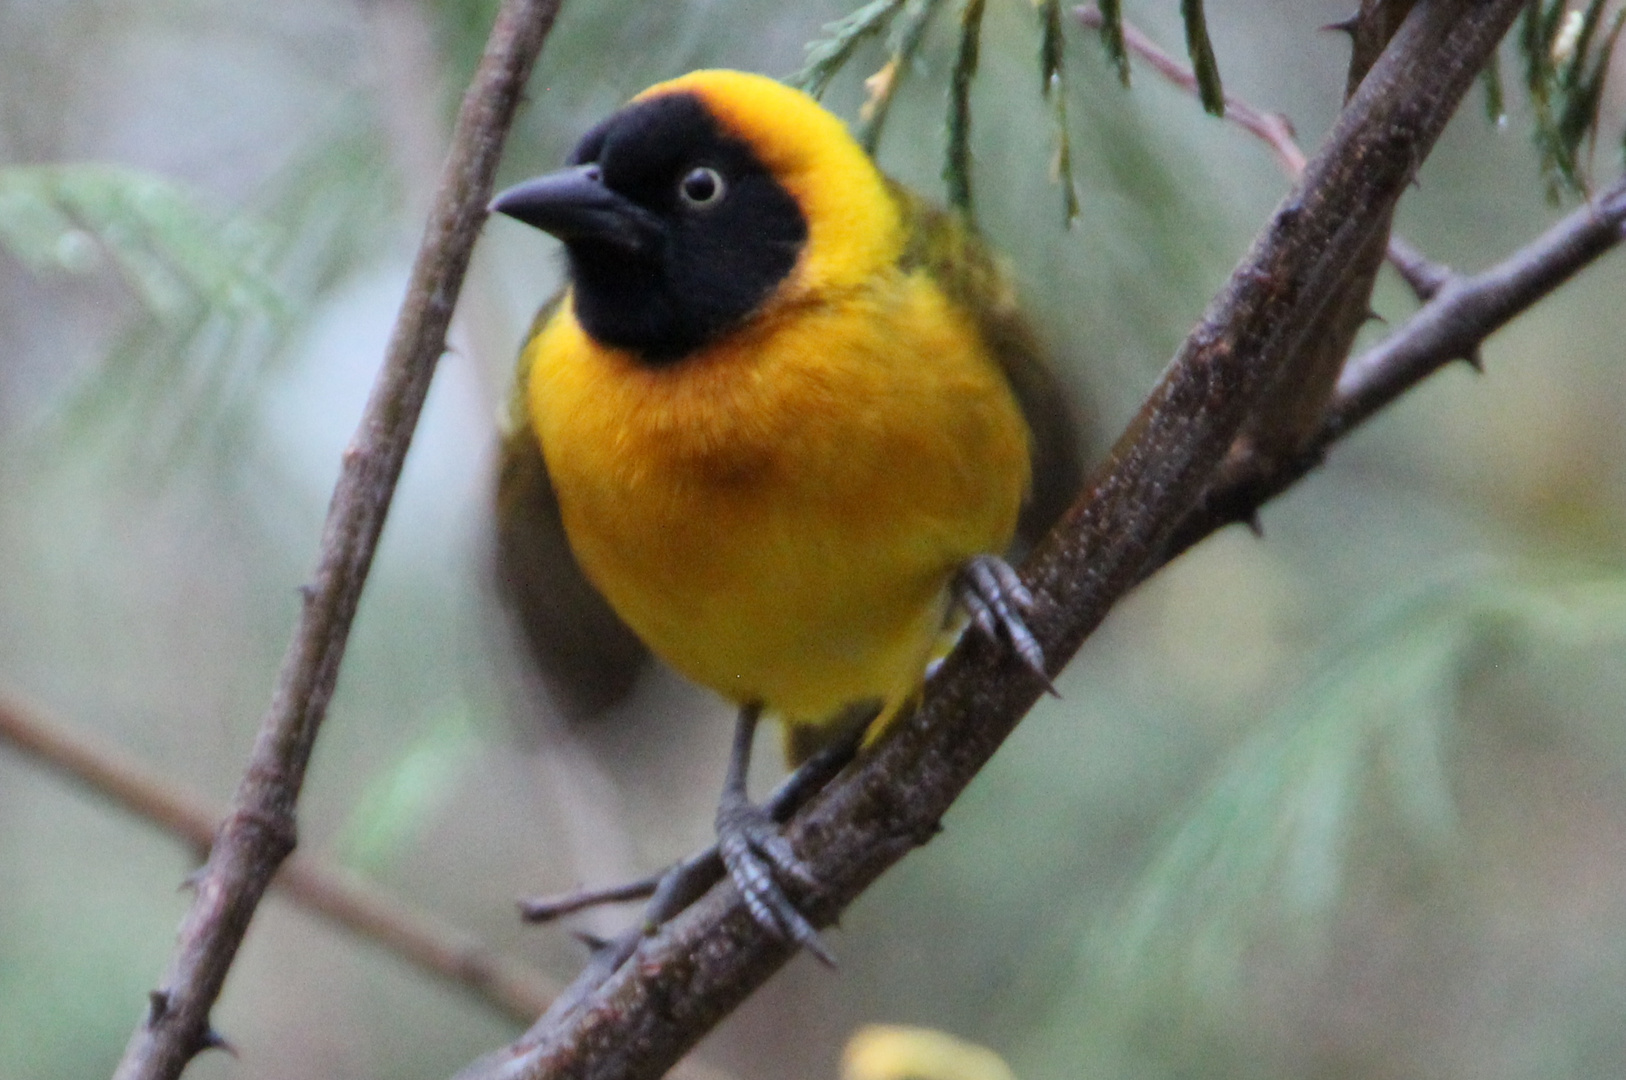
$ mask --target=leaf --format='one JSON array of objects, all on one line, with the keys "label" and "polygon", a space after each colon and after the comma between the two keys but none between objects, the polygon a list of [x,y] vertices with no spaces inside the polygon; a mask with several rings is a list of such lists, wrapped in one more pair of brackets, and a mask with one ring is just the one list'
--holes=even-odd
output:
[{"label": "leaf", "polygon": [[1129,58],[1124,37],[1121,0],[1100,0],[1099,7],[1102,18],[1100,33],[1104,49],[1115,68],[1121,83],[1126,89],[1130,86],[1131,74]]},{"label": "leaf", "polygon": [[377,129],[358,94],[265,191],[255,211],[217,212],[184,186],[139,170],[91,164],[0,168],[0,244],[39,273],[114,271],[126,282],[140,309],[116,333],[106,353],[35,433],[44,454],[111,441],[131,483],[160,484],[183,460],[227,461],[246,428],[242,419],[267,374],[285,357],[315,305],[376,250],[395,212],[394,173],[379,166],[384,153]]},{"label": "leaf", "polygon": [[970,131],[970,90],[979,64],[981,24],[987,0],[965,0],[960,19],[961,30],[958,50],[950,79],[950,88],[947,149],[943,177],[947,186],[947,201],[951,207],[969,216],[972,210]]},{"label": "leaf", "polygon": [[872,0],[847,16],[825,25],[826,36],[807,45],[804,67],[786,80],[789,85],[802,89],[815,97],[821,97],[830,81],[861,43],[883,31],[904,4],[906,0]]},{"label": "leaf", "polygon": [[81,274],[112,266],[154,317],[181,323],[197,304],[232,313],[285,317],[287,304],[264,268],[273,238],[267,225],[244,216],[223,216],[205,209],[201,199],[181,186],[142,170],[99,164],[0,167],[0,245],[39,274],[57,271]]},{"label": "leaf", "polygon": [[1041,26],[1040,63],[1041,94],[1051,102],[1054,131],[1054,155],[1052,161],[1052,177],[1062,187],[1064,224],[1070,225],[1079,213],[1078,195],[1074,179],[1070,134],[1067,120],[1064,45],[1060,0],[1042,0],[1038,10]]},{"label": "leaf", "polygon": [[[1410,865],[1424,879],[1449,880],[1459,852],[1474,850],[1453,794],[1455,747],[1490,735],[1496,724],[1581,742],[1576,753],[1626,773],[1626,734],[1617,719],[1626,712],[1626,578],[1541,584],[1492,575],[1435,591],[1387,618],[1343,654],[1238,751],[1181,824],[1142,879],[1119,919],[1100,936],[1116,990],[1152,1001],[1178,987],[1202,1000],[1221,1001],[1240,986],[1251,948],[1268,939],[1312,967],[1327,947],[1338,913],[1359,877],[1350,868],[1365,850],[1387,868]],[[1507,714],[1493,722],[1486,710]]]},{"label": "leaf", "polygon": [[1618,9],[1604,28],[1609,0],[1590,0],[1583,9],[1569,9],[1566,0],[1531,0],[1521,24],[1520,45],[1525,57],[1526,82],[1535,114],[1534,137],[1551,200],[1557,201],[1565,192],[1584,196],[1587,187],[1579,161],[1587,145],[1595,145],[1604,87],[1626,17],[1626,9]]},{"label": "leaf", "polygon": [[1208,33],[1202,0],[1181,0],[1181,11],[1185,26],[1188,51],[1196,78],[1203,109],[1214,116],[1223,116],[1225,111],[1225,99],[1217,64]]},{"label": "leaf", "polygon": [[908,0],[899,20],[888,36],[889,59],[886,65],[865,83],[870,95],[861,112],[854,136],[873,157],[892,102],[905,77],[910,74],[932,18],[942,5],[942,0]]}]

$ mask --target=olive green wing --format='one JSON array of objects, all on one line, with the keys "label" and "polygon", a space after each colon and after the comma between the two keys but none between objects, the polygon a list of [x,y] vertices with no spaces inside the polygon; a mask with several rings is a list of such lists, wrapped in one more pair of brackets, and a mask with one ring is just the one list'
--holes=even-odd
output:
[{"label": "olive green wing", "polygon": [[[584,575],[570,548],[547,467],[526,406],[527,375],[523,348],[501,440],[495,498],[495,578],[497,591],[522,634],[529,650],[567,719],[587,719],[623,700],[649,661],[649,651],[615,613]],[[530,341],[559,307],[562,292],[541,307],[526,340]]]},{"label": "olive green wing", "polygon": [[1019,307],[1010,275],[964,219],[927,201],[894,182],[890,188],[902,210],[910,241],[901,261],[906,270],[922,269],[956,302],[972,313],[980,332],[993,351],[1024,414],[1032,436],[1033,474],[1031,489],[1018,523],[1018,546],[1029,548],[1055,523],[1077,495],[1083,484],[1083,437],[1079,412]]}]

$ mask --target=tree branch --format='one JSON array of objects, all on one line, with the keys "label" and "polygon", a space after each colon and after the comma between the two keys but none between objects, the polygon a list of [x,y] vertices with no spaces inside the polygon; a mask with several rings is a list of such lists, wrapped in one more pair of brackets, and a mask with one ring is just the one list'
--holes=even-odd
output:
[{"label": "tree branch", "polygon": [[1402,326],[1344,367],[1320,430],[1300,455],[1283,461],[1243,451],[1224,462],[1211,488],[1171,537],[1166,553],[1148,569],[1148,574],[1226,524],[1252,521],[1260,508],[1318,466],[1330,446],[1431,374],[1455,360],[1475,358],[1483,340],[1541,300],[1587,265],[1626,241],[1626,180],[1624,176],[1590,203],[1567,215],[1533,242],[1481,274],[1465,277],[1449,275],[1433,289],[1433,298]]},{"label": "tree branch", "polygon": [[133,1031],[115,1080],[173,1080],[197,1052],[218,1042],[208,1017],[255,909],[275,871],[295,845],[295,806],[318,730],[334,688],[347,637],[395,485],[438,358],[444,350],[445,333],[484,213],[503,141],[537,55],[556,17],[561,0],[505,0],[472,84],[460,110],[442,180],[379,377],[343,463],[325,526],[315,579],[303,592],[305,604],[230,814],[221,825],[161,986],[152,993],[148,1013]]},{"label": "tree branch", "polygon": [[[1298,182],[1306,165],[1306,157],[1298,144],[1293,125],[1284,114],[1260,110],[1229,92],[1224,95],[1225,118],[1266,144],[1289,179]],[[1451,272],[1433,262],[1404,240],[1391,236],[1388,241],[1386,259],[1402,277],[1421,302],[1427,302]],[[1195,97],[1200,96],[1196,75],[1191,69],[1160,48],[1149,36],[1126,20],[1121,23],[1124,43],[1128,51],[1139,57],[1167,80]],[[1075,9],[1075,15],[1085,28],[1100,30],[1104,23],[1099,7],[1085,5]],[[1347,23],[1325,28],[1354,31],[1361,21],[1359,13]]]},{"label": "tree branch", "polygon": [[[516,1020],[531,1022],[556,996],[560,988],[540,971],[491,950],[466,933],[431,914],[405,904],[354,873],[317,856],[295,852],[281,867],[271,884],[289,900],[378,945],[435,976],[472,993]],[[0,700],[0,738],[64,777],[189,844],[201,860],[207,852],[225,810],[167,781],[117,749],[12,702]]]},{"label": "tree branch", "polygon": [[[1057,671],[1160,553],[1173,530],[1187,517],[1263,393],[1290,377],[1295,345],[1317,317],[1349,260],[1378,231],[1524,0],[1421,0],[1347,105],[1334,130],[1170,366],[1090,489],[1028,562],[1023,575],[1040,599],[1030,623]],[[797,898],[816,923],[826,925],[886,868],[933,833],[941,816],[1035,701],[1041,686],[977,635],[968,635],[930,684],[920,709],[790,822],[787,834],[823,886]],[[601,1080],[656,1077],[790,957],[791,949],[752,920],[731,884],[724,882],[652,936],[605,982],[544,1019],[516,1043],[472,1065],[462,1076],[527,1080],[563,1076]]]},{"label": "tree branch", "polygon": [[[1275,153],[1282,170],[1295,181],[1305,169],[1306,158],[1298,144],[1290,121],[1282,113],[1268,113],[1255,108],[1230,92],[1225,92],[1223,118],[1238,125],[1264,142]],[[1200,100],[1198,80],[1192,69],[1159,47],[1150,37],[1127,20],[1120,20],[1125,48],[1143,60],[1168,81]],[[1089,4],[1075,9],[1074,15],[1087,29],[1100,30],[1105,22],[1099,7]]]}]

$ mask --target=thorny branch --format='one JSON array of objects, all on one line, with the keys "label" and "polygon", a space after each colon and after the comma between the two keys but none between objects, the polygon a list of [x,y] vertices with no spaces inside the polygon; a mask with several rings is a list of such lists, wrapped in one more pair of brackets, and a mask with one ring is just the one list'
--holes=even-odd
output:
[{"label": "thorny branch", "polygon": [[[381,946],[434,975],[476,995],[514,1019],[529,1023],[553,1000],[560,988],[541,972],[486,948],[470,935],[428,913],[414,909],[346,869],[312,854],[294,853],[283,864],[272,883],[286,898]],[[0,700],[0,740],[187,843],[202,859],[226,811],[160,777],[116,749],[17,703]]]},{"label": "thorny branch", "polygon": [[1557,222],[1533,242],[1482,273],[1466,277],[1449,274],[1439,279],[1428,302],[1399,329],[1345,365],[1321,426],[1299,457],[1288,460],[1268,460],[1242,452],[1229,458],[1217,472],[1209,490],[1176,529],[1163,556],[1146,570],[1151,572],[1226,524],[1252,521],[1260,507],[1293,485],[1320,464],[1328,448],[1430,375],[1457,359],[1476,365],[1479,345],[1497,330],[1550,294],[1576,273],[1626,241],[1626,180],[1624,176],[1594,199]]},{"label": "thorny branch", "polygon": [[[1295,347],[1318,318],[1351,259],[1386,229],[1390,213],[1478,72],[1523,4],[1523,0],[1421,0],[1353,94],[1334,130],[1175,359],[1089,489],[1025,567],[1024,577],[1042,599],[1030,623],[1058,671],[1117,601],[1160,561],[1176,528],[1188,520],[1260,400],[1294,372]],[[795,898],[817,925],[826,925],[888,866],[932,834],[941,815],[1033,704],[1042,687],[1005,663],[999,651],[970,634],[931,682],[920,710],[792,820],[786,832],[823,887]],[[790,957],[791,949],[753,921],[726,880],[639,945],[636,954],[600,984],[580,986],[566,997],[576,1004],[556,1010],[515,1043],[473,1064],[461,1077],[521,1080],[566,1076],[598,1080],[656,1077]]]},{"label": "thorny branch", "polygon": [[[1233,93],[1225,92],[1223,117],[1262,141],[1273,153],[1286,176],[1294,182],[1301,177],[1307,161],[1290,121],[1281,113],[1262,111]],[[1143,60],[1167,80],[1195,97],[1199,94],[1198,79],[1191,69],[1160,48],[1152,39],[1127,20],[1122,20],[1121,28],[1126,49]],[[1386,254],[1387,259],[1422,302],[1429,300],[1443,279],[1445,271],[1401,238],[1390,237]],[[1075,15],[1085,28],[1100,29],[1104,23],[1100,9],[1092,4],[1075,9]],[[1348,29],[1344,24],[1339,24],[1325,29]]]},{"label": "thorny branch", "polygon": [[561,0],[505,0],[454,128],[451,150],[379,378],[345,457],[324,530],[316,576],[303,592],[305,604],[230,814],[217,832],[209,860],[195,880],[195,895],[167,970],[129,1041],[114,1080],[174,1080],[197,1052],[221,1042],[208,1017],[260,899],[296,840],[295,807],[318,730],[334,688],[346,641],[390,502],[437,360],[445,348],[445,333],[484,214],[501,148],[532,67],[557,14]]}]

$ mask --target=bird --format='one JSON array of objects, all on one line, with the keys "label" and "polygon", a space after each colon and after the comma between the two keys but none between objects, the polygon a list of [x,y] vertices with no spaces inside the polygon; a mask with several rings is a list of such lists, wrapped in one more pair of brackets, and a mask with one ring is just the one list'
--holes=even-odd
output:
[{"label": "bird", "polygon": [[[567,286],[541,310],[521,351],[497,503],[505,577],[523,584],[533,642],[550,634],[574,652],[554,666],[590,673],[597,653],[535,609],[545,588],[568,578],[536,561],[561,545],[529,535],[550,527],[563,533],[570,558],[617,627],[609,652],[626,661],[641,643],[679,672],[740,708],[717,820],[719,853],[753,916],[768,929],[824,955],[813,927],[784,893],[785,881],[811,882],[805,866],[746,790],[745,775],[760,717],[778,718],[789,765],[856,733],[873,746],[918,696],[928,666],[964,622],[1002,643],[1048,687],[1043,652],[1024,621],[1036,601],[1003,557],[1023,522],[1031,535],[1054,519],[1079,485],[1078,438],[1070,404],[1019,307],[1009,275],[968,222],[886,177],[838,118],[807,94],[763,75],[704,69],[653,85],[585,133],[563,168],[503,190],[489,208],[562,241]],[[627,681],[611,674],[587,697],[613,700]]]}]

